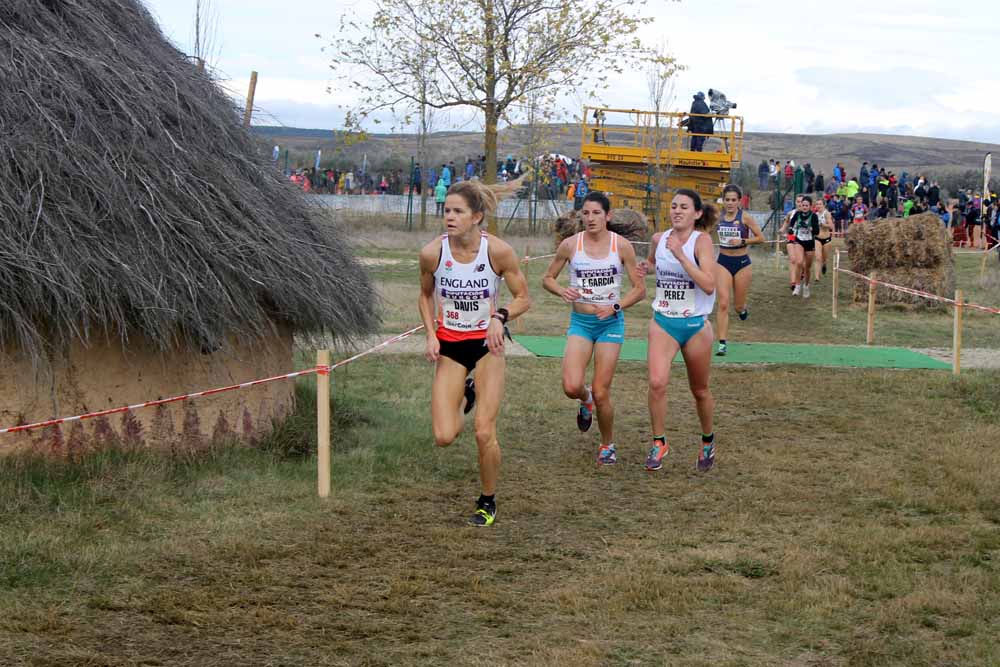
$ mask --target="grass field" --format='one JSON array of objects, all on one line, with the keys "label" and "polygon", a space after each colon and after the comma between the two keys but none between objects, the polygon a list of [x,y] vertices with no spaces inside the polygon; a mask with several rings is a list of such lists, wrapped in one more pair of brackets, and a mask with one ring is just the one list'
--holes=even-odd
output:
[{"label": "grass field", "polygon": [[[463,525],[478,492],[474,441],[467,432],[449,449],[434,449],[428,415],[430,368],[419,356],[371,356],[334,373],[334,490],[327,502],[315,499],[314,388],[309,379],[298,385],[299,413],[276,436],[254,448],[220,448],[183,462],[145,451],[92,453],[80,466],[11,456],[0,461],[0,665],[663,665],[915,666],[1000,665],[1000,452],[1000,374],[828,369],[796,366],[722,367],[713,370],[719,441],[718,466],[708,476],[694,473],[697,426],[682,366],[674,372],[668,430],[675,449],[663,472],[651,475],[641,469],[648,436],[643,363],[622,363],[614,384],[621,465],[595,469],[596,434],[576,431],[572,403],[560,395],[558,359],[510,358],[507,398],[499,425],[504,456],[497,525],[485,531]],[[825,288],[810,303],[790,298],[776,269],[757,273],[751,321],[733,327],[739,339],[863,342],[863,311],[850,309],[834,325]],[[414,322],[413,238],[371,228],[364,233],[392,239],[363,253],[384,263],[374,265],[387,305],[386,332]],[[879,314],[879,343],[947,346],[949,317],[886,309]],[[540,298],[524,327],[532,333],[559,334],[565,325],[565,307]],[[997,324],[969,315],[967,344],[991,346]],[[992,303],[988,287],[975,287],[975,270],[960,261],[960,279],[972,298]],[[637,314],[628,335],[639,334]]]}]

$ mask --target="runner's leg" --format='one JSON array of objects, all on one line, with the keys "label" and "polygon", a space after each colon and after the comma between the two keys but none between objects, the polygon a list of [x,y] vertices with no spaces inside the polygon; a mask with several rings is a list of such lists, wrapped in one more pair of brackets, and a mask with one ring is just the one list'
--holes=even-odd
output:
[{"label": "runner's leg", "polygon": [[665,424],[667,412],[667,387],[669,383],[671,364],[679,348],[677,341],[659,326],[654,320],[650,320],[649,324],[648,343],[648,368],[649,378],[648,405],[653,436],[665,434]]},{"label": "runner's leg", "polygon": [[614,442],[614,408],[611,400],[610,389],[622,346],[616,343],[597,343],[595,347],[594,358],[595,365],[592,386],[593,399],[596,406],[598,425],[601,435],[601,444],[605,446]]},{"label": "runner's leg", "polygon": [[431,406],[432,424],[436,445],[442,447],[450,445],[460,434],[464,424],[461,408],[464,397],[465,380],[468,372],[465,366],[448,357],[440,356],[437,362],[432,387]]},{"label": "runner's leg", "polygon": [[563,391],[568,398],[584,402],[587,398],[587,392],[585,386],[586,371],[594,349],[594,343],[588,339],[575,335],[570,335],[567,340],[562,365],[562,377]]},{"label": "runner's leg", "polygon": [[496,422],[504,394],[505,380],[505,357],[490,353],[478,361],[475,369],[476,379],[477,405],[474,424],[479,460],[479,469],[483,495],[492,496],[495,492],[501,460],[501,453],[496,433]]},{"label": "runner's leg", "polygon": [[712,434],[713,424],[714,398],[709,387],[709,381],[711,362],[711,349],[713,338],[712,328],[710,323],[706,321],[705,328],[689,340],[682,350],[688,374],[689,386],[696,403],[696,407],[703,434]]},{"label": "runner's leg", "polygon": [[716,265],[716,270],[717,302],[716,323],[717,322],[720,341],[727,340],[729,325],[729,311],[733,289],[733,277],[729,270],[720,265]]},{"label": "runner's leg", "polygon": [[746,309],[748,297],[752,280],[752,265],[745,267],[738,271],[733,280],[733,291],[734,295],[733,299],[733,303],[737,312],[741,312]]}]

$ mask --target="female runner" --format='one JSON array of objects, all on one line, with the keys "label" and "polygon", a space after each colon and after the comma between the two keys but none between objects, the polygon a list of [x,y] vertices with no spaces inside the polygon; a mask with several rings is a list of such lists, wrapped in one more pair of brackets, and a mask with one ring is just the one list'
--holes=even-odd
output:
[{"label": "female runner", "polygon": [[[562,370],[563,390],[567,397],[578,400],[577,425],[582,432],[590,429],[595,409],[602,440],[596,462],[607,465],[616,463],[617,459],[613,433],[614,410],[610,395],[610,388],[624,338],[624,310],[644,299],[646,294],[645,281],[636,264],[635,250],[628,240],[608,230],[611,204],[607,196],[600,192],[591,192],[583,198],[581,213],[585,230],[562,241],[543,279],[543,288],[572,305]],[[568,263],[570,267],[570,287],[564,288],[557,283],[557,276]],[[594,373],[591,387],[585,384],[586,370],[593,356]],[[627,273],[632,286],[628,294],[621,295],[623,273]]]},{"label": "female runner", "polygon": [[813,207],[819,221],[819,232],[816,239],[819,243],[815,246],[816,256],[816,260],[813,264],[813,281],[819,281],[822,275],[826,275],[828,258],[827,246],[832,242],[834,225],[831,214],[826,208],[824,198],[818,197]]},{"label": "female runner", "polygon": [[[506,323],[527,311],[531,303],[518,259],[510,245],[482,230],[483,221],[496,210],[497,198],[493,191],[478,181],[462,181],[449,187],[444,206],[445,234],[425,246],[420,253],[420,282],[419,311],[427,334],[426,357],[436,364],[431,399],[432,422],[436,445],[444,447],[452,443],[463,429],[463,403],[477,403],[474,422],[482,491],[470,522],[476,526],[492,526],[497,512],[495,493],[501,457],[496,431],[496,422],[504,392],[505,376],[504,337]],[[499,283],[502,278],[514,298],[506,307],[497,308]],[[466,383],[466,376],[474,369],[477,382]]]},{"label": "female runner", "polygon": [[706,471],[712,468],[715,458],[713,423],[714,398],[709,388],[709,377],[713,331],[707,319],[714,305],[717,269],[714,249],[709,233],[719,214],[714,206],[704,205],[697,192],[687,189],[679,189],[671,202],[672,229],[653,235],[647,266],[656,269],[656,295],[653,303],[654,317],[649,323],[648,344],[649,391],[648,401],[653,437],[645,465],[647,470],[654,471],[662,468],[664,458],[669,451],[665,430],[667,411],[667,390],[672,362],[679,349],[683,356],[702,431],[702,445],[697,464],[699,470]]},{"label": "female runner", "polygon": [[765,239],[756,221],[741,208],[742,191],[737,185],[729,184],[723,189],[723,201],[724,213],[718,224],[717,230],[720,246],[716,275],[718,291],[718,309],[716,315],[719,339],[717,356],[726,356],[729,324],[729,307],[732,300],[740,320],[745,321],[748,316],[747,300],[752,278],[752,269],[748,249],[749,245],[763,243]]},{"label": "female runner", "polygon": [[809,284],[810,278],[810,270],[815,250],[815,238],[819,233],[819,217],[811,210],[812,204],[811,197],[802,195],[798,201],[798,208],[792,216],[785,221],[781,228],[781,233],[787,233],[787,246],[789,258],[792,295],[800,295],[804,298],[809,298],[810,294]]}]

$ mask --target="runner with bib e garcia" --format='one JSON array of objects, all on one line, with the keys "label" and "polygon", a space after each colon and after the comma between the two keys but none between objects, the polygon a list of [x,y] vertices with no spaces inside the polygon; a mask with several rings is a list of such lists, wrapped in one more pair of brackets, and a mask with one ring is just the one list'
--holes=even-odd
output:
[{"label": "runner with bib e garcia", "polygon": [[[510,244],[481,230],[483,221],[497,209],[497,198],[492,189],[478,181],[462,181],[449,187],[444,206],[445,234],[425,245],[419,254],[420,277],[419,311],[426,333],[426,358],[436,365],[431,394],[431,413],[435,444],[440,447],[448,446],[458,437],[464,426],[463,413],[476,404],[474,423],[482,492],[470,521],[473,526],[491,526],[497,514],[495,495],[501,459],[496,423],[504,393],[505,379],[504,337],[507,322],[526,312],[531,304],[526,282],[517,257]],[[500,281],[505,283],[513,298],[506,307],[497,308]],[[475,384],[465,378],[475,370]]]},{"label": "runner with bib e garcia", "polygon": [[653,303],[654,315],[648,330],[648,367],[649,377],[648,404],[653,436],[645,467],[651,471],[662,469],[663,460],[670,451],[665,432],[667,412],[667,391],[672,361],[679,350],[687,368],[689,386],[695,401],[702,432],[702,445],[697,463],[698,470],[707,471],[714,467],[715,447],[713,427],[714,398],[709,388],[713,333],[708,317],[714,306],[718,266],[710,232],[719,216],[715,206],[702,203],[699,193],[688,189],[679,189],[671,202],[671,229],[653,236],[645,269],[653,268],[656,278],[656,292]]},{"label": "runner with bib e garcia", "polygon": [[815,240],[821,230],[818,216],[812,209],[812,198],[803,194],[799,199],[797,209],[781,228],[781,233],[787,233],[787,246],[790,268],[790,278],[792,294],[796,296],[801,294],[802,298],[810,298],[810,272],[815,250]]},{"label": "runner with bib e garcia", "polygon": [[[605,465],[616,464],[617,456],[613,435],[614,413],[610,390],[624,337],[624,310],[645,299],[646,291],[644,277],[637,265],[635,250],[630,242],[608,228],[611,218],[609,198],[602,192],[590,192],[583,199],[581,214],[584,230],[562,241],[543,278],[543,288],[572,305],[562,368],[563,391],[568,398],[578,400],[577,425],[580,431],[589,431],[596,411],[601,440],[596,462]],[[570,272],[570,286],[564,289],[556,282],[560,272],[568,263]],[[593,356],[594,372],[591,386],[585,384],[586,370]],[[622,297],[622,275],[629,275],[631,290]]]},{"label": "runner with bib e garcia", "polygon": [[747,302],[752,276],[751,261],[747,246],[765,242],[761,229],[754,219],[744,211],[740,204],[743,195],[741,190],[736,184],[727,184],[723,191],[723,203],[724,211],[717,225],[717,233],[720,245],[716,271],[718,295],[718,307],[716,318],[719,340],[716,356],[726,356],[729,324],[729,305],[733,302],[740,320],[745,321],[749,315]]}]

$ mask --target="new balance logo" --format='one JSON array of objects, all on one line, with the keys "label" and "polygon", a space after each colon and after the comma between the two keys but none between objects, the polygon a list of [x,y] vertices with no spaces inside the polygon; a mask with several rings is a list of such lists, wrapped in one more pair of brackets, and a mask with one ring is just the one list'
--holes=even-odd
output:
[{"label": "new balance logo", "polygon": [[475,271],[476,272],[484,272],[485,270],[485,264],[480,264],[476,266]]}]

